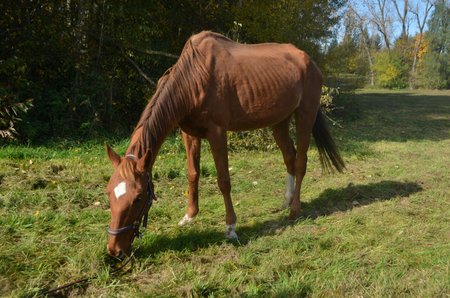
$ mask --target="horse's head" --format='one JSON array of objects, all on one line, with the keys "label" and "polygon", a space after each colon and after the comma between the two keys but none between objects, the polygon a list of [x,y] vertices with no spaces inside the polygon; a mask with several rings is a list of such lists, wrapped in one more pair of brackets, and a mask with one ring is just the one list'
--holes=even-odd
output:
[{"label": "horse's head", "polygon": [[121,157],[117,154],[107,145],[107,154],[114,167],[114,172],[110,179],[106,189],[109,196],[111,215],[110,224],[108,230],[109,234],[109,238],[107,246],[108,253],[113,256],[122,257],[125,255],[129,255],[134,237],[139,236],[139,227],[143,219],[143,225],[146,225],[148,211],[154,198],[153,185],[151,179],[151,175],[148,169],[151,157],[148,151],[140,159],[133,155],[128,155]]}]

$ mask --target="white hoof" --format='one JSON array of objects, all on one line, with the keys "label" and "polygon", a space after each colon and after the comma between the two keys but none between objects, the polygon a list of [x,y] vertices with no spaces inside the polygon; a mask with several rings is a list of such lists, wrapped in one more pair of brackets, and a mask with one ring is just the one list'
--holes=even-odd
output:
[{"label": "white hoof", "polygon": [[193,221],[194,218],[192,217],[193,218],[189,217],[186,213],[185,216],[180,220],[178,224],[179,226],[183,226],[189,224]]},{"label": "white hoof", "polygon": [[290,202],[291,204],[290,200],[285,200],[282,205],[281,208],[282,209],[288,209],[290,206]]},{"label": "white hoof", "polygon": [[231,240],[238,240],[238,236],[235,229],[235,224],[231,224],[233,225],[226,225],[226,237]]}]

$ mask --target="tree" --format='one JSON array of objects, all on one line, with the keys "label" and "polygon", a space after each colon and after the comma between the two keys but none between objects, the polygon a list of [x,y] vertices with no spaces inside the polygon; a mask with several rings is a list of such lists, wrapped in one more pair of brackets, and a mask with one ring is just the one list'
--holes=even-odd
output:
[{"label": "tree", "polygon": [[429,13],[433,6],[432,0],[423,0],[425,5],[423,12],[421,17],[420,13],[419,2],[416,4],[416,8],[412,12],[416,17],[417,24],[419,31],[417,38],[416,44],[414,50],[413,62],[412,64],[410,77],[409,84],[410,89],[414,89],[415,87],[414,79],[416,75],[416,71],[418,55],[419,50],[422,42],[424,29]]},{"label": "tree", "polygon": [[[399,20],[401,24],[402,29],[401,33],[400,38],[404,39],[408,38],[409,34],[408,32],[409,28],[409,22],[408,13],[410,9],[409,1],[407,0],[399,1],[401,0],[392,0],[393,4]],[[403,7],[399,6],[402,1],[403,3]]]},{"label": "tree", "polygon": [[264,0],[260,1],[252,0],[241,1],[241,5],[235,6],[234,13],[237,21],[242,24],[242,37],[244,41],[251,43],[268,42],[289,42],[306,51],[317,60],[320,58],[320,51],[322,42],[332,35],[332,27],[339,21],[340,11],[346,1],[342,0],[317,0],[296,1],[292,0],[274,1]]},{"label": "tree", "polygon": [[391,48],[391,35],[393,19],[392,18],[390,6],[390,1],[386,0],[363,0],[361,5],[364,5],[368,11],[368,15],[367,19],[373,24],[374,24],[376,28],[381,35],[383,39],[385,45],[388,50],[392,49]]},{"label": "tree", "polygon": [[[316,60],[320,60],[322,41],[332,35],[331,29],[339,20],[339,11],[346,0],[294,1],[214,0],[159,1],[79,0],[54,1],[35,0],[0,1],[0,21],[2,46],[0,50],[0,86],[5,94],[13,95],[14,103],[20,103],[32,97],[34,107],[23,117],[24,121],[17,127],[27,139],[42,140],[52,137],[80,136],[98,133],[124,131],[128,133],[137,120],[147,100],[153,94],[155,83],[168,67],[174,64],[187,39],[193,34],[205,30],[212,30],[231,36],[239,23],[239,38],[244,42],[259,42],[268,41],[291,42],[310,53]],[[15,80],[11,73],[20,73],[20,80]]]},{"label": "tree", "polygon": [[375,85],[375,76],[372,50],[377,48],[378,44],[375,40],[370,38],[367,28],[365,27],[366,19],[362,16],[350,5],[349,10],[355,17],[358,30],[359,28],[361,39],[361,45],[365,52],[369,68],[370,78],[370,85],[373,86]]},{"label": "tree", "polygon": [[450,32],[448,16],[450,11],[450,5],[448,0],[440,0],[435,3],[435,8],[428,21],[428,31],[425,32],[421,48],[424,43],[426,46],[424,50],[419,50],[417,57],[417,86],[425,88],[450,88],[450,65],[449,61],[450,39]]}]

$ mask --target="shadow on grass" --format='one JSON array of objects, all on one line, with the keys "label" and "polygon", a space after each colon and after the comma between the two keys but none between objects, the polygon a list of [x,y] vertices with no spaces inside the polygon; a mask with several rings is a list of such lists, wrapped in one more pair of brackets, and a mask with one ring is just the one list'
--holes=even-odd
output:
[{"label": "shadow on grass", "polygon": [[[237,246],[246,244],[251,240],[259,237],[273,234],[281,229],[294,225],[299,221],[330,215],[336,212],[340,212],[366,205],[379,201],[389,200],[396,197],[406,197],[422,190],[422,186],[415,182],[382,181],[375,183],[371,183],[364,185],[356,185],[350,184],[346,187],[338,189],[327,189],[321,193],[318,197],[310,202],[306,202],[302,203],[302,210],[300,219],[293,221],[288,220],[285,215],[281,215],[274,219],[260,222],[251,226],[239,226],[237,231],[240,236],[240,243],[234,242]],[[225,242],[224,232],[216,230],[198,231],[193,228],[184,229],[180,228],[174,236],[158,235],[151,239],[150,243],[142,246],[137,256],[138,258],[156,254],[160,252],[170,250],[191,252],[201,248],[207,247]],[[277,210],[274,212],[279,212],[283,210]]]},{"label": "shadow on grass", "polygon": [[351,183],[346,188],[334,189],[326,189],[315,199],[310,202],[306,202],[302,204],[302,208],[301,217],[314,219],[320,216],[325,216],[337,212],[344,211],[373,203],[373,202],[389,200],[396,197],[406,197],[414,193],[421,191],[422,187],[418,183],[414,182],[380,181],[382,182],[372,183],[364,185],[355,185]]},{"label": "shadow on grass", "polygon": [[367,93],[350,95],[347,103],[345,109],[349,110],[346,115],[341,115],[344,121],[343,125],[344,129],[337,131],[341,139],[342,150],[346,151],[348,145],[351,152],[353,143],[362,141],[375,142],[383,140],[387,141],[404,142],[411,140],[428,140],[435,141],[444,140],[450,138],[448,131],[449,127],[450,103],[450,97],[447,93],[426,95],[403,92],[379,93]]}]

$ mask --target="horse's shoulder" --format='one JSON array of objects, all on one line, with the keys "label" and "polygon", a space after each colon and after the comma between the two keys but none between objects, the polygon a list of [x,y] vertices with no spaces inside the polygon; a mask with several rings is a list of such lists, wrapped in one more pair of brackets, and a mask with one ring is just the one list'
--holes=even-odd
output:
[{"label": "horse's shoulder", "polygon": [[215,57],[216,59],[219,57],[229,57],[229,49],[233,47],[238,44],[225,36],[218,33],[213,32],[209,31],[204,31],[195,35],[190,38],[192,45],[200,51],[206,58],[207,61],[209,56],[209,58]]},{"label": "horse's shoulder", "polygon": [[198,44],[205,40],[209,39],[210,40],[220,42],[235,42],[223,35],[215,32],[209,31],[202,31],[202,32],[192,35],[190,39],[194,44]]}]

